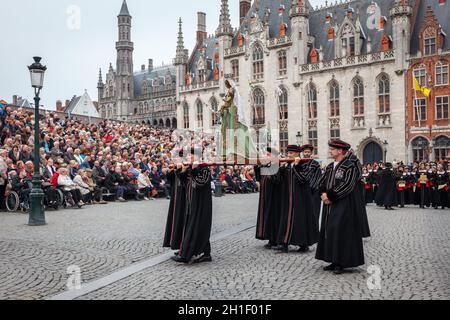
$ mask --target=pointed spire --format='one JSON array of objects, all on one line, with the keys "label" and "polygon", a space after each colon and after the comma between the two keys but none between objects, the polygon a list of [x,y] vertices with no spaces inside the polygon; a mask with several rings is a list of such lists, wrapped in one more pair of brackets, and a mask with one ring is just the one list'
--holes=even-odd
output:
[{"label": "pointed spire", "polygon": [[124,0],[122,5],[121,10],[119,14],[119,16],[130,16],[128,8],[126,1],[127,0]]},{"label": "pointed spire", "polygon": [[181,64],[185,64],[187,61],[187,56],[186,51],[184,45],[184,41],[182,27],[182,20],[180,16],[178,23],[179,24],[178,41],[177,39],[176,57],[174,63],[176,65]]},{"label": "pointed spire", "polygon": [[233,30],[231,24],[230,16],[229,11],[228,0],[221,0],[221,10],[219,20],[219,25],[216,31],[216,36],[233,35]]},{"label": "pointed spire", "polygon": [[102,71],[100,67],[99,74],[99,78],[98,83],[99,87],[101,85],[103,85],[102,75]]}]

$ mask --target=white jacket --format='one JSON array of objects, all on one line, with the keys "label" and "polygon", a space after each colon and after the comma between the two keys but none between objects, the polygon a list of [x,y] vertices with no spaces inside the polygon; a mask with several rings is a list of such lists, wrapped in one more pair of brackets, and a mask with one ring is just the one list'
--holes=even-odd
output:
[{"label": "white jacket", "polygon": [[80,175],[76,175],[73,181],[79,188],[81,192],[82,195],[85,195],[90,193],[89,186],[87,183],[85,183]]},{"label": "white jacket", "polygon": [[68,176],[59,175],[57,182],[59,187],[60,186],[63,187],[64,190],[67,191],[73,190],[79,187],[72,181],[72,179]]}]

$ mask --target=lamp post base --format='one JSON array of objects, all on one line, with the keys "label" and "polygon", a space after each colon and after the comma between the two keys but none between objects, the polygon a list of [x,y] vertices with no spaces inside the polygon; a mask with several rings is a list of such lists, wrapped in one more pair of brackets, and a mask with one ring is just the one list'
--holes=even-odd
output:
[{"label": "lamp post base", "polygon": [[43,204],[44,194],[42,190],[43,189],[33,189],[30,194],[30,199],[31,207],[29,215],[29,220],[28,225],[31,226],[41,226],[46,225],[44,208]]}]

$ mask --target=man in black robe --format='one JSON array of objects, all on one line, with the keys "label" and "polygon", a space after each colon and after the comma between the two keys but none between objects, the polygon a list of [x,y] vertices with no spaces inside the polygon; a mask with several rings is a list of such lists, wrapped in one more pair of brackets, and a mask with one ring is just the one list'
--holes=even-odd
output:
[{"label": "man in black robe", "polygon": [[179,250],[180,248],[183,233],[186,196],[185,186],[181,181],[179,177],[182,169],[183,150],[179,152],[177,160],[176,169],[174,165],[170,166],[166,176],[171,186],[171,195],[164,239],[163,247],[172,249],[173,250]]},{"label": "man in black robe", "polygon": [[322,175],[322,171],[320,165],[318,161],[311,159],[314,151],[314,147],[310,144],[306,144],[301,147],[303,151],[303,159],[310,162],[305,162],[306,169],[308,173],[307,174],[308,180],[310,184],[313,199],[313,203],[315,207],[314,210],[315,216],[316,214],[317,225],[319,225],[320,214],[321,206],[321,200],[318,188],[319,182]]},{"label": "man in black robe", "polygon": [[386,163],[385,168],[380,174],[380,180],[379,189],[377,195],[377,202],[380,206],[384,206],[386,210],[396,210],[392,207],[398,204],[397,197],[397,182],[396,174],[391,163]]},{"label": "man in black robe", "polygon": [[267,151],[267,158],[272,160],[270,164],[254,166],[256,179],[260,184],[260,195],[258,209],[256,232],[256,239],[261,240],[268,240],[268,243],[263,247],[267,249],[271,249],[277,246],[277,240],[279,225],[279,210],[281,202],[281,196],[279,191],[278,166],[277,152],[268,146]]},{"label": "man in black robe", "polygon": [[354,192],[359,178],[360,178],[357,165],[350,158],[352,154],[348,152],[351,148],[349,144],[337,139],[329,142],[331,157],[336,161],[327,166],[325,173],[322,177],[319,184],[319,190],[321,194],[321,198],[324,203],[320,236],[315,258],[332,264],[323,269],[340,275],[347,268],[354,268],[364,264],[364,257],[361,222],[360,220],[361,214],[358,210],[361,206],[362,199],[359,192]]},{"label": "man in black robe", "polygon": [[317,243],[318,239],[318,221],[316,220],[314,200],[311,191],[310,181],[308,179],[310,159],[304,160],[300,159],[301,147],[293,145],[287,147],[288,158],[296,162],[281,166],[279,171],[281,187],[280,190],[282,197],[280,209],[280,226],[278,236],[278,250],[285,253],[289,252],[289,245],[300,246],[298,252],[304,253],[309,251],[309,247]]},{"label": "man in black robe", "polygon": [[211,172],[208,166],[199,164],[201,150],[195,148],[191,155],[191,167],[183,166],[182,171],[179,176],[186,188],[186,196],[185,219],[183,234],[179,254],[171,258],[177,262],[188,263],[192,262],[197,263],[212,261],[210,239],[212,223],[212,203],[211,180]]}]

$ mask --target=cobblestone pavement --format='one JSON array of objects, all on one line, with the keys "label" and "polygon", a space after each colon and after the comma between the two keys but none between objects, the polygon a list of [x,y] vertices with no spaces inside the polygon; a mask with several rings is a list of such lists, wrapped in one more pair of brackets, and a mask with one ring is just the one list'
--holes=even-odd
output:
[{"label": "cobblestone pavement", "polygon": [[[370,206],[369,215],[373,236],[370,240],[365,241],[366,265],[346,274],[339,276],[322,271],[324,264],[314,259],[314,250],[304,256],[299,253],[279,254],[261,248],[263,244],[254,239],[254,229],[246,231],[212,245],[214,262],[201,265],[180,265],[169,261],[134,275],[83,297],[81,299],[221,299],[231,300],[252,299],[450,299],[450,251],[449,247],[450,211],[419,210],[411,208],[389,212]],[[369,277],[368,268],[371,264],[381,268],[380,289],[370,290],[367,283]]]},{"label": "cobblestone pavement", "polygon": [[[79,299],[305,299],[450,299],[450,250],[449,246],[450,230],[450,211],[422,210],[411,208],[389,212],[370,206],[369,217],[373,235],[365,244],[366,259],[367,265],[347,274],[338,276],[322,271],[322,263],[314,259],[314,250],[305,255],[294,253],[280,255],[263,249],[263,243],[254,239],[254,228],[213,243],[213,262],[201,265],[180,265],[168,261],[145,270],[86,295]],[[67,266],[77,265],[82,269],[82,283],[88,283],[138,262],[166,252],[161,246],[168,202],[162,200],[151,202],[134,202],[47,213],[48,226],[34,228],[26,226],[27,217],[19,214],[0,214],[0,299],[38,299],[47,298],[66,290]],[[255,220],[258,195],[230,196],[214,200],[214,234]],[[381,268],[381,290],[369,290],[367,284],[368,274],[367,269],[371,264]]]},{"label": "cobblestone pavement", "polygon": [[[72,265],[81,267],[83,283],[89,282],[140,261],[150,258],[167,251],[161,247],[167,215],[168,200],[157,200],[149,202],[139,202],[117,203],[100,206],[92,206],[74,210],[48,211],[46,217],[48,225],[41,227],[30,227],[26,225],[28,216],[17,213],[0,213],[0,299],[42,299],[66,290],[67,277],[67,268]],[[214,200],[214,212],[213,233],[217,233],[247,222],[254,221],[255,204],[259,196],[255,194],[244,197],[230,196]]]}]

